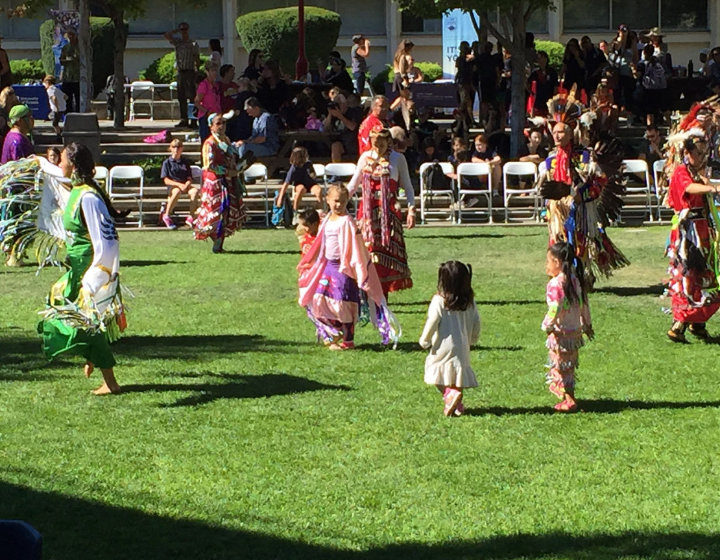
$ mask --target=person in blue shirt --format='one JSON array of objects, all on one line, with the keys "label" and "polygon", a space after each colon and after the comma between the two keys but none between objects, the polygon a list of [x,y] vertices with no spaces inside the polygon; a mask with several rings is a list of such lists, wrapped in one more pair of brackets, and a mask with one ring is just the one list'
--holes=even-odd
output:
[{"label": "person in blue shirt", "polygon": [[254,118],[251,136],[246,140],[240,140],[235,143],[239,146],[239,157],[242,158],[248,150],[252,151],[256,157],[271,156],[277,154],[280,146],[280,142],[279,131],[276,116],[271,114],[264,109],[256,97],[250,97],[245,102],[244,107],[249,116]]},{"label": "person in blue shirt", "polygon": [[185,219],[188,226],[192,227],[199,200],[199,187],[192,184],[191,162],[181,156],[184,148],[182,140],[176,138],[171,141],[169,149],[171,155],[162,163],[161,177],[168,190],[168,199],[165,213],[162,217],[163,223],[170,229],[175,229],[175,225],[171,216],[174,208],[181,194],[187,194],[190,198],[190,215]]}]

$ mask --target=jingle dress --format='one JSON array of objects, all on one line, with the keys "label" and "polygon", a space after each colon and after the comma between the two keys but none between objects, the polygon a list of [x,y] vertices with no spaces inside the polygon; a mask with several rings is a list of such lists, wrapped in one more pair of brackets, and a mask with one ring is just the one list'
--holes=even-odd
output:
[{"label": "jingle dress", "polygon": [[578,278],[572,275],[572,285],[578,297],[577,301],[571,302],[567,299],[564,290],[565,275],[561,273],[550,280],[547,285],[546,298],[548,309],[541,326],[542,330],[547,334],[548,361],[546,379],[550,392],[562,400],[567,392],[573,396],[575,385],[575,369],[578,364],[578,349],[584,345],[582,336],[584,327],[591,327],[589,305],[582,300],[580,284]]},{"label": "jingle dress", "polygon": [[405,157],[398,152],[390,151],[388,157],[379,157],[374,149],[360,155],[355,173],[348,185],[348,190],[351,197],[360,186],[361,194],[357,214],[358,223],[364,242],[371,254],[385,294],[409,288],[413,285],[410,270],[408,266],[403,230],[403,223],[400,205],[398,201],[398,190],[401,186],[405,192],[408,206],[414,206],[414,194]]},{"label": "jingle dress", "polygon": [[113,221],[103,200],[92,187],[82,184],[72,188],[63,216],[63,224],[66,231],[66,246],[69,269],[53,286],[48,297],[46,310],[40,313],[44,317],[37,327],[43,339],[43,350],[48,358],[72,350],[78,352],[89,362],[102,369],[112,368],[116,363],[109,344],[117,339],[127,325],[118,281],[119,257],[119,242]]},{"label": "jingle dress", "polygon": [[240,228],[246,216],[245,207],[243,203],[241,187],[236,175],[237,148],[226,139],[212,134],[204,141],[202,149],[203,167],[202,176],[201,203],[194,224],[195,238],[200,240],[210,238],[214,240],[228,237]]},{"label": "jingle dress", "polygon": [[671,177],[668,196],[668,204],[675,210],[666,255],[670,258],[668,292],[672,297],[673,320],[685,323],[704,323],[720,308],[720,296],[717,277],[718,265],[716,242],[718,238],[717,223],[710,219],[712,203],[706,195],[686,193],[686,187],[694,181],[687,166],[683,164],[677,167]]}]

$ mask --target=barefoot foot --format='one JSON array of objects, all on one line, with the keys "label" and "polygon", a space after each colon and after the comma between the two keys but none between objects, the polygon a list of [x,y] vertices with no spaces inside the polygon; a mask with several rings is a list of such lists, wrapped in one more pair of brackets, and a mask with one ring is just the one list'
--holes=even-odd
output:
[{"label": "barefoot foot", "polygon": [[112,394],[118,394],[121,390],[120,386],[116,384],[110,387],[107,383],[103,383],[100,387],[92,391],[93,395],[100,396]]},{"label": "barefoot foot", "polygon": [[94,370],[94,366],[95,365],[90,362],[86,362],[86,363],[84,367],[84,374],[86,378],[90,377]]}]

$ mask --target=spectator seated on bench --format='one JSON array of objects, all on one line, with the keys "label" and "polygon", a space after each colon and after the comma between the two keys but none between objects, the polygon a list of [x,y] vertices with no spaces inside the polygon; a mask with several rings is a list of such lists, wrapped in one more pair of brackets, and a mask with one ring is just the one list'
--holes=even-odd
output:
[{"label": "spectator seated on bench", "polygon": [[237,143],[239,147],[239,157],[242,158],[248,150],[252,151],[257,158],[276,155],[280,146],[280,136],[276,117],[265,110],[256,97],[250,97],[245,102],[244,108],[249,116],[253,117],[253,124],[251,136],[246,140],[239,140]]},{"label": "spectator seated on bench", "polygon": [[183,141],[175,137],[170,144],[169,148],[171,155],[162,163],[161,176],[164,183],[168,188],[168,199],[165,213],[162,217],[162,221],[168,228],[172,229],[176,227],[172,218],[172,212],[181,194],[188,194],[190,198],[190,214],[185,221],[188,226],[192,227],[198,205],[199,193],[199,187],[192,184],[191,162],[182,157],[183,147]]}]

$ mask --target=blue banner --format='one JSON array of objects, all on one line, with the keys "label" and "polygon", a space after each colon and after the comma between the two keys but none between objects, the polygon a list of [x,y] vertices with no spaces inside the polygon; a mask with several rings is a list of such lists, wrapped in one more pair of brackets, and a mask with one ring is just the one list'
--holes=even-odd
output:
[{"label": "blue banner", "polygon": [[460,42],[465,41],[471,44],[479,39],[478,37],[469,14],[459,9],[454,9],[443,14],[442,23],[443,78],[454,78],[455,74],[455,61],[457,57]]}]

